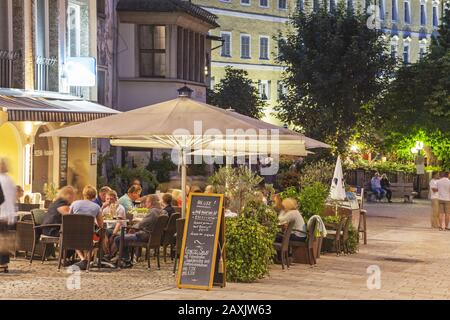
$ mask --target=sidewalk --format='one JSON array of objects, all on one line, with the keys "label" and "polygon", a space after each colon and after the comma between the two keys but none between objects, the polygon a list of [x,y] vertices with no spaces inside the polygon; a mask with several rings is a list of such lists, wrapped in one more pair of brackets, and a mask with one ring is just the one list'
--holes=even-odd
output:
[{"label": "sidewalk", "polygon": [[[156,270],[156,265],[152,259],[154,269],[147,271],[145,263],[140,263],[132,269],[122,270],[93,270],[88,274],[82,272],[79,276],[79,288],[70,291],[67,286],[78,276],[70,274],[65,270],[57,272],[57,261],[49,261],[43,265],[36,260],[31,267],[23,257],[11,262],[9,275],[0,274],[0,299],[230,299],[234,300],[255,299],[450,299],[450,247],[450,232],[433,231],[429,226],[429,204],[426,200],[412,204],[395,203],[391,204],[368,204],[368,246],[361,245],[359,253],[347,256],[337,256],[333,254],[322,255],[315,267],[304,265],[293,265],[290,270],[282,271],[280,265],[274,265],[268,277],[252,284],[228,283],[227,288],[215,288],[211,291],[183,290],[175,288],[175,278],[172,273],[172,263],[163,264],[162,270]],[[369,266],[377,266],[381,272],[381,289],[368,290],[367,283]]]},{"label": "sidewalk", "polygon": [[[210,292],[186,290],[181,290],[174,288],[153,291],[133,298],[138,299],[314,299],[450,299],[450,277],[445,276],[450,272],[450,232],[441,232],[429,229],[429,204],[425,200],[413,205],[400,203],[388,204],[367,204],[369,233],[368,246],[361,245],[359,254],[338,257],[330,253],[321,257],[315,267],[303,265],[293,265],[290,270],[282,271],[280,266],[273,266],[269,277],[253,284],[239,284],[229,283],[225,289],[216,288]],[[378,266],[381,272],[381,288],[370,290],[366,287],[369,275],[366,269],[370,266]]]}]

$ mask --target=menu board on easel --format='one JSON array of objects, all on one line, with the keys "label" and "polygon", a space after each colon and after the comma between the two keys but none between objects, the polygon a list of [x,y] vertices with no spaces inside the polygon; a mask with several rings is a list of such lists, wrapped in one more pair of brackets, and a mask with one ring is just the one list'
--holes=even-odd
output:
[{"label": "menu board on easel", "polygon": [[68,176],[67,178],[68,170],[68,138],[60,138],[59,167],[59,186],[62,187],[67,186],[68,182]]},{"label": "menu board on easel", "polygon": [[[225,265],[224,256],[223,240],[219,239],[222,234],[223,226],[223,195],[215,194],[203,194],[195,193],[190,195],[189,200],[189,209],[187,213],[182,245],[179,272],[178,270],[177,284],[178,288],[185,288],[210,290],[216,282],[219,264]],[[223,281],[220,285],[224,286],[225,276],[222,276]]]}]

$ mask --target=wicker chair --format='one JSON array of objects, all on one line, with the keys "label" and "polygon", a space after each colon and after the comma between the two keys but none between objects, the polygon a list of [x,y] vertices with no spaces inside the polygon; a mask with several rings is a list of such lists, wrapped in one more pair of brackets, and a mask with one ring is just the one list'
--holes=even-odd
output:
[{"label": "wicker chair", "polygon": [[185,218],[181,218],[176,220],[176,236],[175,255],[173,273],[175,274],[177,266],[177,263],[181,255],[182,244],[184,233],[185,222],[186,220]]},{"label": "wicker chair", "polygon": [[40,204],[31,204],[19,203],[18,206],[18,211],[29,212],[35,209],[39,209],[40,208]]},{"label": "wicker chair", "polygon": [[[153,249],[157,258],[157,265],[160,270],[160,253],[161,241],[165,227],[166,227],[169,219],[167,215],[159,216],[152,232],[146,230],[133,227],[122,227],[121,232],[121,238],[119,250],[119,257],[122,257],[125,242],[124,238],[127,231],[131,230],[136,231],[143,231],[149,235],[148,241],[127,241],[126,246],[131,248],[131,257],[133,257],[135,248],[139,249],[146,248],[145,259],[147,260],[148,268],[149,270],[151,266],[150,263],[151,254],[150,256],[150,250]],[[118,259],[118,265],[119,263],[121,259]]]},{"label": "wicker chair", "polygon": [[290,222],[288,226],[284,231],[283,233],[282,242],[275,242],[274,245],[275,250],[280,253],[282,269],[284,270],[286,264],[288,270],[290,266],[289,258],[288,253],[289,255],[289,247],[290,237],[291,235],[294,222]]},{"label": "wicker chair", "polygon": [[181,218],[181,214],[177,213],[175,213],[170,216],[168,223],[164,231],[162,239],[164,261],[166,264],[167,251],[167,247],[170,246],[171,257],[173,257],[172,253],[174,250],[176,242],[176,223],[177,219]]},{"label": "wicker chair", "polygon": [[88,251],[88,257],[87,272],[89,272],[92,255],[93,250],[97,247],[98,243],[97,244],[93,241],[94,229],[94,218],[90,216],[78,214],[76,215],[66,215],[62,217],[61,235],[59,243],[60,249],[59,261],[58,266],[58,270],[61,270],[62,261],[66,259],[67,250],[79,250]]},{"label": "wicker chair", "polygon": [[351,221],[351,217],[345,215],[340,217],[339,223],[325,223],[327,230],[327,234],[326,239],[333,241],[333,246],[336,252],[336,255],[340,255],[344,248],[345,241],[344,236],[344,229],[347,225],[347,230],[346,234],[348,238],[348,232],[349,224]]},{"label": "wicker chair", "polygon": [[25,221],[18,221],[16,225],[15,246],[14,252],[15,250],[14,258],[16,259],[19,252],[25,252],[25,258],[27,258],[30,251],[31,253],[33,249],[34,239],[34,231],[33,224],[31,220],[27,220]]},{"label": "wicker chair", "polygon": [[302,247],[305,248],[306,254],[306,261],[311,265],[315,265],[316,263],[316,255],[314,251],[314,245],[317,241],[317,238],[315,232],[317,220],[314,220],[314,221],[310,223],[308,231],[307,238],[305,242],[299,241],[289,241],[289,244],[293,249]]},{"label": "wicker chair", "polygon": [[42,229],[48,227],[53,227],[58,228],[61,226],[58,224],[54,224],[44,225],[42,224],[46,211],[39,209],[35,209],[31,211],[31,215],[33,226],[33,234],[34,232],[32,252],[30,259],[30,264],[32,264],[35,254],[36,250],[39,245],[41,246],[41,260],[43,264],[46,258],[46,252],[49,245],[56,246],[59,242],[59,237],[47,236],[42,234]]}]

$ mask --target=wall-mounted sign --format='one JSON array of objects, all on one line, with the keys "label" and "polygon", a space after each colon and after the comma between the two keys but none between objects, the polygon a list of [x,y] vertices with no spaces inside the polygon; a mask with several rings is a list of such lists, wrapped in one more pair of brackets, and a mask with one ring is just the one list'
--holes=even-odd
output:
[{"label": "wall-mounted sign", "polygon": [[203,289],[208,290],[212,288],[214,283],[225,287],[226,278],[224,244],[223,195],[205,194],[195,194],[190,194],[189,201],[189,209],[187,214],[183,238],[178,275],[178,288]]},{"label": "wall-mounted sign", "polygon": [[68,138],[60,138],[60,151],[59,172],[59,183],[60,187],[63,187],[67,185],[68,181],[68,176],[67,178],[68,170]]},{"label": "wall-mounted sign", "polygon": [[91,87],[96,86],[97,70],[96,59],[92,57],[69,57],[66,61],[64,68],[65,73],[68,85],[78,87]]}]

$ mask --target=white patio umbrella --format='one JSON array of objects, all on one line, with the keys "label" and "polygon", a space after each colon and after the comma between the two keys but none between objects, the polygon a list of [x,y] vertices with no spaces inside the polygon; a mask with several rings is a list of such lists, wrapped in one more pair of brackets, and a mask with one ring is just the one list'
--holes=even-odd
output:
[{"label": "white patio umbrella", "polygon": [[341,200],[339,201],[345,200],[346,196],[344,182],[343,172],[342,168],[342,164],[340,156],[338,156],[334,173],[332,183],[331,181],[330,197],[331,199],[336,200]]},{"label": "white patio umbrella", "polygon": [[[230,138],[240,140],[248,139],[259,142],[257,148],[264,148],[267,141],[305,141],[304,135],[233,112],[205,104],[189,98],[185,93],[190,88],[181,88],[179,97],[172,100],[118,114],[45,133],[41,136],[107,138],[111,139],[112,145],[133,146],[141,146],[147,148],[158,148],[175,149],[179,151],[179,155],[182,177],[182,198],[186,199],[186,155],[193,150],[197,150],[214,141],[223,141]],[[182,213],[185,217],[186,208],[184,200],[183,203]],[[317,146],[322,143],[312,140]]]}]

